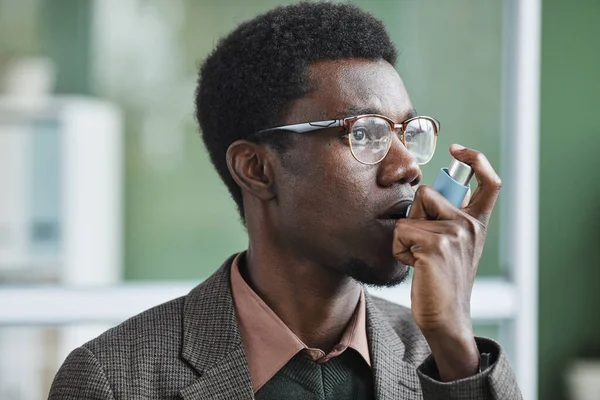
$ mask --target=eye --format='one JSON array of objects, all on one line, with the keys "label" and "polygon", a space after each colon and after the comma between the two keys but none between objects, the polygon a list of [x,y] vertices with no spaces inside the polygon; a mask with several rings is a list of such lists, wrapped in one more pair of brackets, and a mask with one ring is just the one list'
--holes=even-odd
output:
[{"label": "eye", "polygon": [[363,128],[357,128],[359,129],[354,129],[352,133],[352,139],[357,142],[361,142],[362,141],[366,138],[367,134],[366,130]]}]

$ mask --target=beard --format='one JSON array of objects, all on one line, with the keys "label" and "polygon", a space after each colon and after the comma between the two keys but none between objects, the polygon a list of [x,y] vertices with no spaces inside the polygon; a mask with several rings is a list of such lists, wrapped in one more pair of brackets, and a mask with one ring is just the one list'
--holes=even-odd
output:
[{"label": "beard", "polygon": [[387,268],[379,266],[375,266],[370,264],[364,260],[359,258],[351,258],[342,265],[342,271],[353,279],[368,286],[377,287],[394,287],[404,282],[409,277],[410,273],[409,267],[404,265],[397,261],[395,265]]}]

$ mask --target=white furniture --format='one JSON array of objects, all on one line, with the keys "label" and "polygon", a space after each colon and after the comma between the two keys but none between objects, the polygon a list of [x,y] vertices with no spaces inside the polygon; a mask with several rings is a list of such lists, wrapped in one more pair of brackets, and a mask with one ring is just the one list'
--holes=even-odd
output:
[{"label": "white furniture", "polygon": [[[120,113],[112,104],[95,99],[75,97],[44,98],[35,100],[0,96],[0,283],[10,284],[0,288],[3,310],[24,316],[31,308],[46,312],[47,303],[43,301],[36,290],[18,289],[32,285],[56,283],[63,287],[82,288],[88,285],[112,285],[119,281],[121,274],[122,214],[122,145]],[[32,383],[32,378],[42,380],[44,360],[52,357],[62,360],[67,353],[82,342],[106,329],[106,320],[102,326],[75,326],[63,328],[57,338],[34,328],[20,327],[0,329],[0,398],[38,399],[47,397],[43,385]],[[11,298],[6,287],[26,294],[25,298]],[[42,324],[40,320],[21,321],[26,325]],[[0,325],[16,322],[0,318]]]}]

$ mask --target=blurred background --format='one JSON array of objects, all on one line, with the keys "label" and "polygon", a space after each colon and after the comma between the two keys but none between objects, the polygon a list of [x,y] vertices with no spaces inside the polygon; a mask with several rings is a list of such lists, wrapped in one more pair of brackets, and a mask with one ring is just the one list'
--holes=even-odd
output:
[{"label": "blurred background", "polygon": [[[288,0],[0,0],[0,400],[45,399],[55,372],[70,350],[139,311],[183,294],[218,268],[228,255],[244,249],[247,239],[232,200],[210,164],[193,117],[193,96],[198,66],[218,40],[241,22]],[[490,227],[472,303],[477,333],[503,342],[528,399],[599,399],[600,366],[600,186],[596,182],[600,141],[597,114],[600,104],[600,4],[597,0],[541,1],[515,0],[355,0],[358,4],[384,21],[399,50],[398,69],[418,111],[443,122],[436,156],[424,169],[424,183],[432,183],[438,167],[449,164],[448,146],[455,141],[484,152],[503,177],[505,187]],[[408,286],[382,294],[395,301],[408,303]],[[523,22],[522,9],[537,10],[540,24]],[[517,50],[532,34],[534,46],[524,53]],[[532,76],[518,72],[531,55]],[[536,89],[528,94],[520,90],[522,85]],[[521,167],[530,171],[520,179]],[[521,108],[524,101],[535,106]]]}]

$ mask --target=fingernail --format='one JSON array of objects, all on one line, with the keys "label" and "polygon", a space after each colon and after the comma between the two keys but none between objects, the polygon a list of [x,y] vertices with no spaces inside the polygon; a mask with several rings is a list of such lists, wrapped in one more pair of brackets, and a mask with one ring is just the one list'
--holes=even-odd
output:
[{"label": "fingernail", "polygon": [[453,144],[452,146],[457,150],[464,150],[465,148],[464,146],[457,144]]}]

